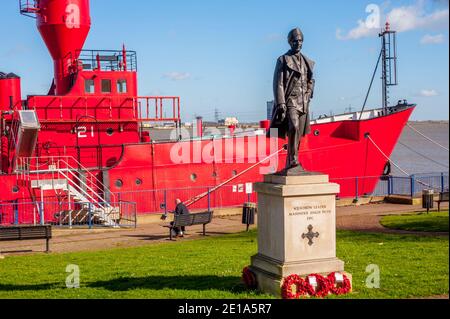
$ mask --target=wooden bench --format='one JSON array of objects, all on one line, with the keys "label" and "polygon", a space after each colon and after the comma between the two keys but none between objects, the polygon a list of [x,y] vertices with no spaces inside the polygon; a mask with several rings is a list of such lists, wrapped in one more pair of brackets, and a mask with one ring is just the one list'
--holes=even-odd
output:
[{"label": "wooden bench", "polygon": [[442,202],[449,202],[449,193],[448,191],[446,192],[440,192],[439,194],[439,198],[436,202],[438,203],[438,212],[440,212],[440,206]]},{"label": "wooden bench", "polygon": [[180,215],[175,215],[174,219],[173,224],[164,227],[169,228],[170,240],[172,240],[172,232],[173,228],[178,227],[185,227],[197,225],[203,225],[203,236],[206,236],[206,225],[212,221],[213,211],[196,213]]},{"label": "wooden bench", "polygon": [[50,225],[39,225],[35,226],[5,226],[7,227],[0,226],[0,241],[14,241],[29,240],[46,239],[46,252],[49,253],[49,241],[52,237],[52,230]]}]

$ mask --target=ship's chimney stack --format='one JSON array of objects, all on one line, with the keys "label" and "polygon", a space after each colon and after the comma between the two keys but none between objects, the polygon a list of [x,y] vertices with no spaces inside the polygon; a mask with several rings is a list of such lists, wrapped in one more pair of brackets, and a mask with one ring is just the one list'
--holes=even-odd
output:
[{"label": "ship's chimney stack", "polygon": [[20,77],[12,73],[7,74],[0,71],[0,111],[6,111],[15,109],[21,109],[21,81]]},{"label": "ship's chimney stack", "polygon": [[200,116],[196,118],[197,122],[196,124],[197,132],[197,136],[199,137],[203,137],[203,117],[200,117]]},{"label": "ship's chimney stack", "polygon": [[40,0],[35,2],[35,8],[26,8],[30,11],[33,10],[37,20],[37,27],[54,61],[54,76],[55,90],[54,94],[59,95],[65,95],[71,90],[71,78],[78,69],[77,60],[83,47],[90,29],[91,22],[90,13],[90,5],[89,0]]}]

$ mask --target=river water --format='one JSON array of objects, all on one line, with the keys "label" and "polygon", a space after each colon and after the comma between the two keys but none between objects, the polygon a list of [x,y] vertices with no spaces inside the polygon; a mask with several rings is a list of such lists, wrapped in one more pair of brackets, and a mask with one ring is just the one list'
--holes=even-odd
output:
[{"label": "river water", "polygon": [[[449,172],[449,151],[442,148],[426,139],[407,126],[406,126],[400,139],[391,157],[392,161],[397,164],[400,168],[410,174]],[[410,122],[409,125],[426,136],[448,149],[449,147],[449,123],[448,122]],[[392,165],[392,173],[396,176],[404,176],[405,174]]]}]

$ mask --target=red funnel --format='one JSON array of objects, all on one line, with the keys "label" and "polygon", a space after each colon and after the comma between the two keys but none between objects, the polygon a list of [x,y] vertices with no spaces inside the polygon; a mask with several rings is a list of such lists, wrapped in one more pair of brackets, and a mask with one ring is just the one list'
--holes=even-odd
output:
[{"label": "red funnel", "polygon": [[89,0],[39,0],[38,3],[39,14],[37,16],[37,27],[43,38],[54,61],[56,95],[64,95],[68,93],[70,89],[70,67],[73,61],[77,59],[89,32],[91,23],[90,16]]}]

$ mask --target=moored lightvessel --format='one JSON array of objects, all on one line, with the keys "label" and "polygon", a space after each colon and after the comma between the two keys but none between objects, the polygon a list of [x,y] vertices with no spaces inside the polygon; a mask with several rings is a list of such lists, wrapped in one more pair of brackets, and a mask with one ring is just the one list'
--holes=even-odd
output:
[{"label": "moored lightvessel", "polygon": [[[82,50],[91,25],[89,0],[20,0],[21,13],[33,17],[54,62],[54,78],[46,95],[21,97],[21,80],[16,74],[0,74],[1,147],[0,204],[14,204],[6,209],[3,205],[1,224],[36,222],[36,216],[20,213],[28,209],[39,210],[38,219],[60,224],[66,210],[79,206],[88,209],[98,222],[105,225],[116,226],[123,209],[123,203],[133,203],[138,214],[158,213],[167,209],[166,204],[177,198],[190,202],[194,208],[238,206],[248,199],[244,185],[263,180],[263,174],[280,170],[284,167],[286,156],[283,146],[286,142],[281,139],[268,139],[264,128],[246,132],[230,131],[222,135],[204,136],[200,129],[197,137],[183,137],[181,121],[181,99],[177,96],[139,96],[137,88],[137,53],[123,48],[117,51],[97,50]],[[331,179],[341,184],[341,197],[371,194],[385,171],[387,162],[415,106],[404,101],[392,107],[388,102],[388,87],[397,84],[396,71],[395,33],[387,26],[380,35],[383,42],[381,53],[383,84],[383,107],[376,109],[320,118],[312,121],[312,133],[303,140],[300,151],[300,160],[307,170],[328,173]],[[166,141],[154,140],[145,128],[147,123],[170,123],[174,124],[174,139]]]}]

